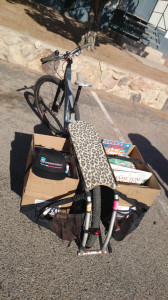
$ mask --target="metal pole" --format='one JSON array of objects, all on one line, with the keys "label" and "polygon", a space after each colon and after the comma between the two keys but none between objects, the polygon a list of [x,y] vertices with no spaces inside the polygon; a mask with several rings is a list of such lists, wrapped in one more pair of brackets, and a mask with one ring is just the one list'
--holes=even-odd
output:
[{"label": "metal pole", "polygon": [[101,250],[103,251],[101,252],[106,252],[106,249],[110,240],[114,226],[114,221],[115,223],[116,214],[118,209],[119,199],[118,192],[116,189],[114,192],[113,210],[113,212],[111,218],[109,229],[107,234],[106,237],[105,241]]},{"label": "metal pole", "polygon": [[[84,230],[87,231],[89,230],[90,218],[92,208],[91,193],[88,191],[86,191],[87,198],[86,203],[87,201],[86,208],[86,212],[84,224]],[[83,248],[87,245],[86,244],[88,237],[88,232],[84,232],[84,233],[82,241],[82,246]],[[82,249],[81,250],[80,248],[79,253],[81,256],[84,252],[84,250]]]}]

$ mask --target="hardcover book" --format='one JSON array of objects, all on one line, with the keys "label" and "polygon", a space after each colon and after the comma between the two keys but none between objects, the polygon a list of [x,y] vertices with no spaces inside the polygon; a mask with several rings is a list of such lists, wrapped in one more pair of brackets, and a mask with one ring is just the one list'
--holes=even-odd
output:
[{"label": "hardcover book", "polygon": [[126,156],[128,152],[132,145],[131,143],[126,143],[114,141],[109,140],[105,139],[103,139],[102,142],[104,148],[107,155],[111,155],[109,154],[115,155]]}]

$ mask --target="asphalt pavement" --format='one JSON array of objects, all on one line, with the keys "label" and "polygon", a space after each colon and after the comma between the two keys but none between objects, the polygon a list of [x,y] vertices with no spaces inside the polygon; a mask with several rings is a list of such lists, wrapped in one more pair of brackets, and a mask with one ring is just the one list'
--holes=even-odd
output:
[{"label": "asphalt pavement", "polygon": [[1,282],[0,299],[16,299],[33,300],[52,299],[71,300],[88,299],[97,300],[101,299],[114,300],[166,300],[168,293],[168,201],[167,197],[168,193],[168,140],[167,133],[168,117],[166,113],[145,107],[145,106],[107,95],[100,91],[97,95],[103,107],[98,104],[89,89],[82,93],[80,103],[81,120],[85,120],[95,125],[101,138],[112,138],[117,141],[122,136],[126,142],[130,141],[137,145],[142,155],[153,170],[161,186],[161,192],[155,201],[137,229],[120,242],[111,239],[112,253],[100,256],[92,256],[80,257],[76,255],[78,249],[74,242],[68,248],[68,243],[61,240],[44,227],[39,227],[24,215],[20,213],[20,202],[22,193],[25,164],[33,132],[47,134],[51,133],[42,125],[33,105],[33,91],[32,87],[39,75],[23,68],[6,63],[0,62],[0,104],[1,125],[0,136],[1,142],[0,191],[1,207],[0,211],[1,233]]}]

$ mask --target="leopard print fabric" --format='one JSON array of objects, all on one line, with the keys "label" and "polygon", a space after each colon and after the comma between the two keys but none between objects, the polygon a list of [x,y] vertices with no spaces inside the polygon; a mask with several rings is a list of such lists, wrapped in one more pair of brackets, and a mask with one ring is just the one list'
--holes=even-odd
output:
[{"label": "leopard print fabric", "polygon": [[70,124],[68,128],[70,135],[80,167],[82,172],[86,187],[89,191],[98,185],[105,185],[113,189],[116,187],[115,181],[110,167],[102,145],[99,137],[94,126],[93,125],[83,121],[75,121]]}]

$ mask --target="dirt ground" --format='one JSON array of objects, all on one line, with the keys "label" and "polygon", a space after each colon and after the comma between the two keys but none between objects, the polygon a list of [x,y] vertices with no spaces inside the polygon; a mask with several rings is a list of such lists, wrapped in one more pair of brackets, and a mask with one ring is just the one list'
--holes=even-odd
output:
[{"label": "dirt ground", "polygon": [[[67,18],[56,11],[45,6],[38,4],[34,1],[28,0],[0,0],[0,25],[28,34],[40,40],[45,41],[61,48],[69,50],[73,49],[80,40],[81,36],[84,32],[85,25],[71,18]],[[119,41],[120,37],[111,31],[104,33],[98,33],[96,48],[93,52],[87,51],[87,56],[103,61],[120,68],[135,72],[142,76],[150,78],[167,84],[168,80],[168,73],[152,68],[143,64],[133,57],[119,46]]]}]

